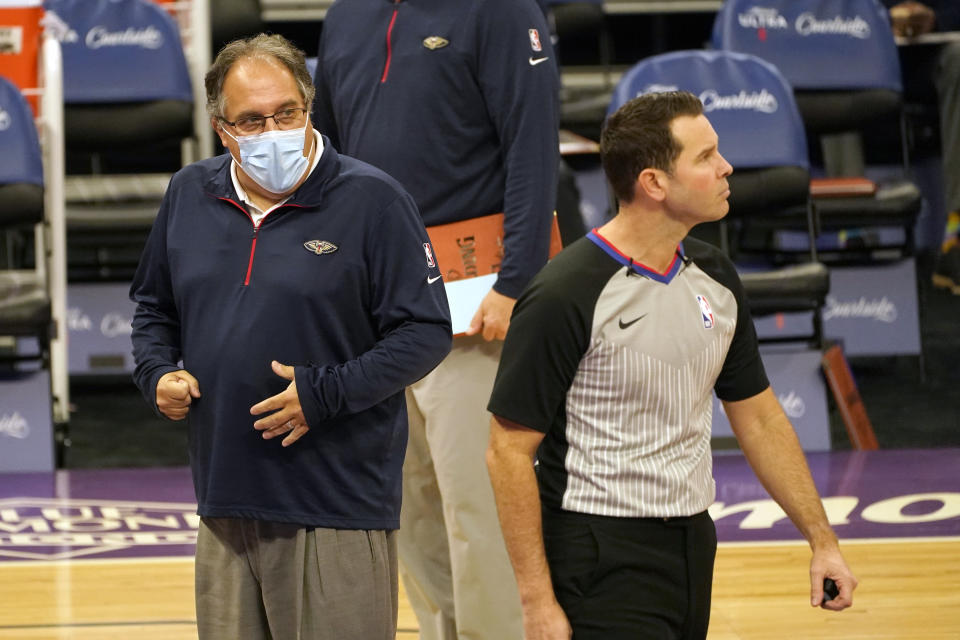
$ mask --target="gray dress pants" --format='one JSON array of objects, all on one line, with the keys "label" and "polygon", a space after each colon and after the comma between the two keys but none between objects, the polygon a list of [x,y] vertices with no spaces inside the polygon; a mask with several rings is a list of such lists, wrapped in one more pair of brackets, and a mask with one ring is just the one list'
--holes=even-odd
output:
[{"label": "gray dress pants", "polygon": [[196,558],[196,608],[200,640],[395,640],[398,603],[397,545],[396,531],[309,529],[296,525],[232,518],[202,518],[198,535]]}]

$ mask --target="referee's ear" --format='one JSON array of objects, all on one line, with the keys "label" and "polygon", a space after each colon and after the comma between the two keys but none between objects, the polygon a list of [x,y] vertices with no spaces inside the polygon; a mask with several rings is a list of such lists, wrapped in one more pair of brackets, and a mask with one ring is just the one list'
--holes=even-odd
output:
[{"label": "referee's ear", "polygon": [[639,197],[647,198],[656,202],[663,202],[667,196],[669,185],[669,174],[662,170],[654,168],[645,168],[638,176],[635,185],[634,195],[635,199]]}]

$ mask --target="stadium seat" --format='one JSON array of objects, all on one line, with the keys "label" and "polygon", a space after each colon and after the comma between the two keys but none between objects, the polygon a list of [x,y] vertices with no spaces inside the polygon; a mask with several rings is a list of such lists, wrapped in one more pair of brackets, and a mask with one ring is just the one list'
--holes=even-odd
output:
[{"label": "stadium seat", "polygon": [[183,138],[192,135],[192,93],[187,66],[177,27],[170,15],[158,5],[148,0],[45,0],[48,27],[57,29],[63,52],[66,143],[68,148],[96,151],[138,146],[172,138]]},{"label": "stadium seat", "polygon": [[164,7],[149,0],[46,0],[45,28],[59,39],[63,53],[64,128],[67,163],[68,276],[71,282],[130,280],[170,175],[184,163],[184,142],[194,135],[194,97],[182,42],[176,23]]},{"label": "stadium seat", "polygon": [[252,36],[264,31],[264,25],[260,0],[210,0],[211,34],[212,51],[213,57],[227,43],[237,38]]},{"label": "stadium seat", "polygon": [[4,256],[0,269],[0,338],[36,337],[38,349],[35,353],[23,355],[19,349],[0,347],[0,361],[36,360],[48,366],[51,329],[51,302],[43,263],[34,256],[34,237],[44,219],[44,193],[41,151],[32,112],[20,90],[4,78],[0,77],[0,162],[0,237],[4,240],[0,254]]},{"label": "stadium seat", "polygon": [[[813,195],[822,231],[838,232],[857,242],[821,247],[823,258],[848,262],[895,258],[913,253],[915,223],[922,204],[919,188],[906,178],[909,172],[901,93],[901,70],[886,10],[877,0],[772,0],[759,5],[753,0],[726,0],[717,15],[712,36],[714,48],[753,54],[774,64],[791,83],[811,146],[811,157],[823,156],[821,173],[827,178],[858,178],[871,165],[891,165],[889,148],[895,149],[892,163],[897,170],[883,174],[876,180],[835,180],[832,186],[856,186],[862,193],[840,189],[826,196]],[[860,233],[864,228],[901,230],[889,240],[880,239],[880,232]]]},{"label": "stadium seat", "polygon": [[[714,237],[714,241],[736,258],[738,242],[731,242],[731,236],[738,238],[756,223],[774,227],[781,216],[797,216],[806,221],[806,230],[810,237],[808,261],[793,266],[773,268],[769,265],[747,269],[741,274],[752,312],[757,317],[784,312],[812,312],[812,332],[804,337],[819,345],[821,341],[820,311],[829,288],[829,274],[826,267],[818,261],[814,244],[815,227],[809,199],[809,167],[805,134],[789,85],[772,65],[754,56],[720,51],[680,51],[647,58],[630,69],[615,88],[609,111],[613,112],[628,100],[645,93],[674,90],[686,90],[698,95],[704,104],[704,111],[719,136],[721,152],[735,169],[729,180],[731,191],[729,221]],[[796,340],[799,336],[774,337],[769,341]],[[732,227],[737,233],[731,234],[727,227]]]}]

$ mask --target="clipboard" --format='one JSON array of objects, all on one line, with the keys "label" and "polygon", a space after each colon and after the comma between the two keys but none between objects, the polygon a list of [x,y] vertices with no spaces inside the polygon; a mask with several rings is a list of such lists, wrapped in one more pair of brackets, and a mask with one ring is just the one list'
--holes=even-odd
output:
[{"label": "clipboard", "polygon": [[[443,279],[451,312],[453,335],[459,336],[464,334],[483,298],[495,282],[502,263],[503,253],[503,212],[426,228]],[[549,257],[556,255],[562,248],[558,225],[555,214],[551,223]]]}]

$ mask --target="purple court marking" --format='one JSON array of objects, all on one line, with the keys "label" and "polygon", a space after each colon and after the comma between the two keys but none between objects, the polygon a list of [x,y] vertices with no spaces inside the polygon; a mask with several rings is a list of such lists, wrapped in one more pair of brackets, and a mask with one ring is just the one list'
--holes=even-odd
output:
[{"label": "purple court marking", "polygon": [[190,473],[186,468],[167,469],[93,470],[59,471],[52,473],[17,473],[0,475],[0,561],[175,556],[193,556],[198,520]]},{"label": "purple court marking", "polygon": [[[189,469],[181,468],[165,469],[93,470],[0,474],[0,562],[14,561],[173,556],[193,556],[198,520]],[[807,453],[807,458],[830,519],[841,539],[960,536],[960,449],[937,449],[858,452]],[[720,542],[800,540],[800,535],[759,484],[744,458],[737,454],[714,456],[714,470],[717,483],[717,501],[711,508]]]},{"label": "purple court marking", "polygon": [[[807,459],[830,521],[841,539],[960,536],[960,449],[931,449],[927,450],[855,451],[807,453]],[[800,540],[800,534],[763,490],[743,457],[738,455],[714,457],[714,474],[717,481],[717,497],[711,511],[716,523],[719,540],[723,542],[750,541]]]}]

